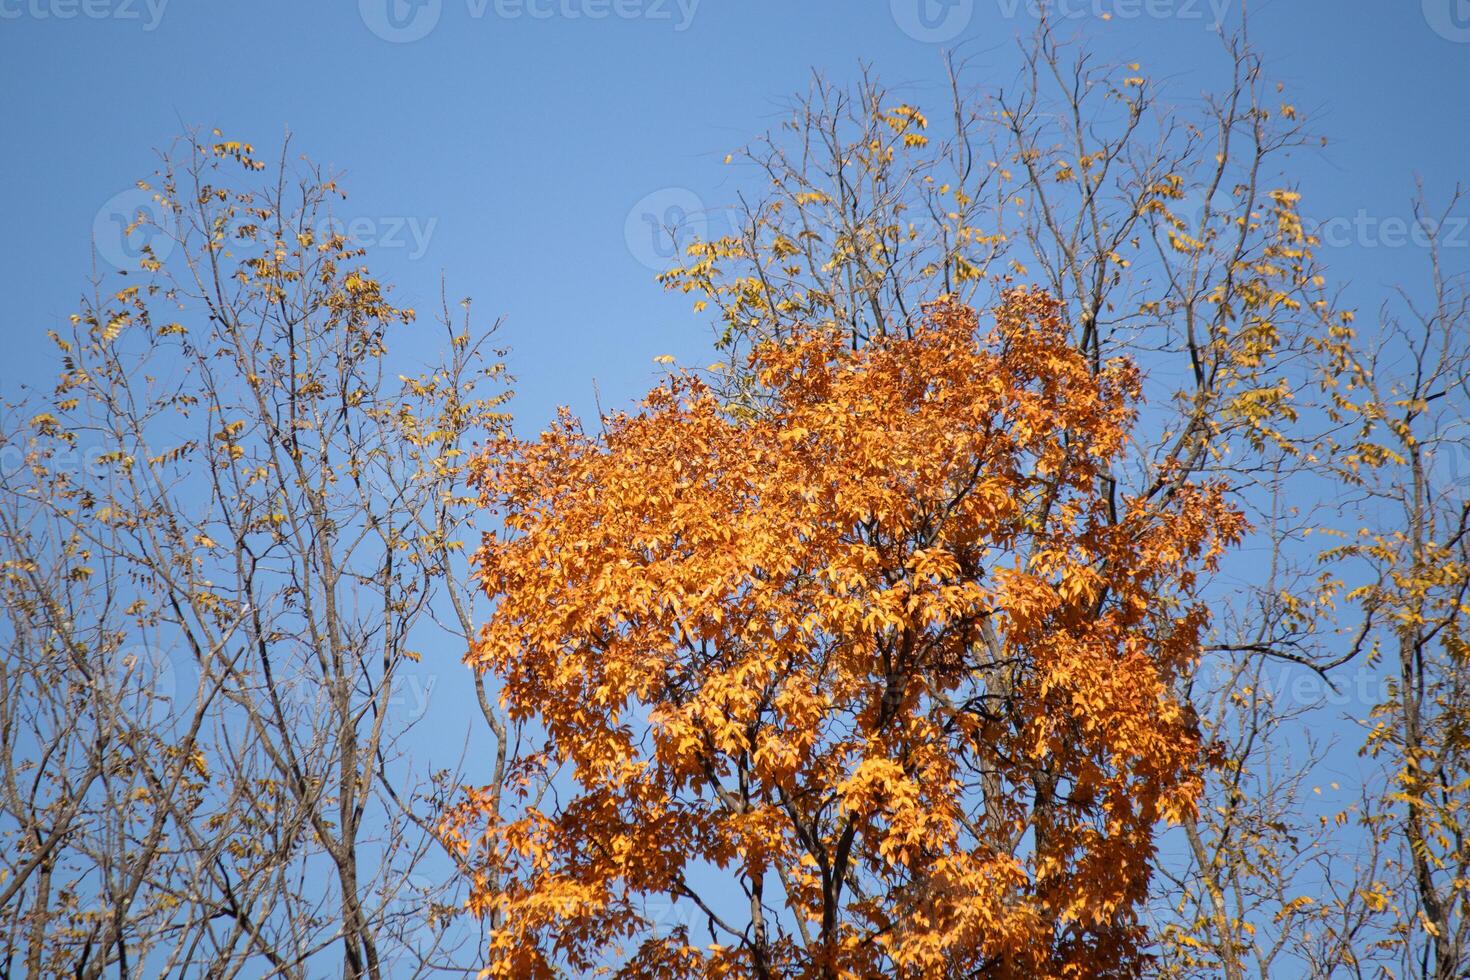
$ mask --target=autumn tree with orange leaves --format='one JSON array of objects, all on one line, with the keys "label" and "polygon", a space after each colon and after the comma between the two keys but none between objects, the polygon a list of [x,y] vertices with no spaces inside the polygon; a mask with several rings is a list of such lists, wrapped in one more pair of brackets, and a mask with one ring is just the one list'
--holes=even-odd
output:
[{"label": "autumn tree with orange leaves", "polygon": [[679,374],[651,392],[638,414],[610,416],[596,435],[566,415],[537,441],[500,444],[476,463],[484,503],[504,516],[505,533],[489,535],[476,560],[495,609],[468,656],[475,669],[498,673],[512,718],[541,725],[546,744],[522,769],[550,774],[553,790],[503,821],[487,820],[473,795],[449,819],[482,882],[471,903],[491,918],[490,976],[549,976],[617,962],[620,976],[1122,976],[1136,973],[1144,934],[1136,914],[1147,890],[1157,824],[1192,812],[1200,785],[1200,738],[1169,683],[1196,655],[1207,612],[1194,599],[1196,575],[1243,531],[1220,486],[1174,482],[1110,503],[1099,478],[1125,448],[1140,384],[1135,367],[1120,358],[1096,373],[1072,345],[1055,302],[1040,292],[1010,291],[983,332],[969,308],[939,303],[913,331],[852,350],[839,329],[812,329],[756,349],[751,362],[769,396],[755,408],[731,410],[696,378]]},{"label": "autumn tree with orange leaves", "polygon": [[[196,130],[164,152],[128,231],[149,239],[135,267],[95,276],[74,315],[51,330],[56,372],[0,401],[0,928],[0,976],[543,977],[1147,977],[1153,980],[1470,976],[1470,266],[1453,233],[1470,195],[1413,205],[1430,275],[1392,288],[1374,318],[1344,305],[1298,154],[1323,144],[1252,46],[1244,7],[1221,39],[1222,73],[1202,98],[1129,57],[1108,62],[1042,10],[1010,79],[949,59],[947,95],[816,77],[764,134],[724,158],[738,186],[722,232],[692,239],[657,279],[714,326],[717,365],[668,377],[636,410],[514,438],[498,333],[440,295],[431,335],[342,226],[344,195],[333,172]],[[464,675],[465,715],[420,726],[430,680]]]}]

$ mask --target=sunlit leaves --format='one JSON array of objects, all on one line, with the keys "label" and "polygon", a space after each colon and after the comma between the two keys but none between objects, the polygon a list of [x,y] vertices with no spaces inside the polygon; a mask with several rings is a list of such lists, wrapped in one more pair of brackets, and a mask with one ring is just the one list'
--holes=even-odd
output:
[{"label": "sunlit leaves", "polygon": [[[532,975],[553,961],[586,970],[616,941],[630,977],[657,951],[696,975],[805,974],[825,964],[843,975],[937,975],[956,964],[1002,963],[1040,975],[1126,970],[1139,950],[1134,910],[1146,892],[1154,824],[1193,812],[1199,747],[1169,682],[1196,654],[1205,613],[1190,600],[1196,576],[1242,529],[1217,488],[1180,484],[1167,500],[1128,500],[1114,523],[1098,479],[1124,446],[1138,389],[1137,371],[1120,359],[1096,373],[1071,346],[1054,302],[1039,294],[1014,292],[982,336],[970,311],[941,303],[911,338],[885,337],[855,352],[840,330],[806,329],[758,348],[749,367],[768,396],[746,408],[728,406],[693,376],[676,376],[650,394],[639,413],[612,415],[596,438],[566,415],[536,442],[499,444],[473,464],[487,504],[505,519],[475,557],[496,609],[467,659],[500,677],[509,711],[544,726],[549,741],[534,765],[565,770],[566,790],[516,819],[494,820],[470,796],[447,820],[488,883],[475,900],[500,918],[490,946],[494,976]],[[650,901],[695,902],[698,865],[714,866],[760,910],[709,923],[707,943],[661,927],[639,911]]]}]

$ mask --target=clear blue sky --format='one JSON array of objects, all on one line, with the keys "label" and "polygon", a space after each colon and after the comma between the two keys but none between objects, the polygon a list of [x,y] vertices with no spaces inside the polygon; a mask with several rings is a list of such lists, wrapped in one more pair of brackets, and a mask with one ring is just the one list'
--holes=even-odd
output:
[{"label": "clear blue sky", "polygon": [[[740,178],[721,159],[774,121],[780,99],[805,86],[814,67],[840,82],[865,61],[920,106],[943,99],[942,47],[970,56],[976,82],[1010,82],[1016,69],[1015,38],[1031,29],[1026,0],[205,0],[0,0],[0,230],[0,290],[5,336],[0,397],[54,373],[44,333],[74,310],[88,270],[93,225],[107,226],[109,202],[154,168],[154,151],[187,125],[215,126],[270,153],[289,128],[295,150],[346,172],[346,215],[379,244],[372,262],[406,305],[430,308],[443,274],[451,296],[472,295],[483,318],[505,315],[522,430],[536,430],[559,402],[590,414],[594,378],[607,407],[628,404],[663,372],[651,360],[664,352],[698,365],[708,361],[709,332],[682,298],[659,289],[643,213],[673,204],[714,210],[732,199]],[[1353,229],[1328,256],[1351,301],[1372,312],[1390,282],[1423,273],[1423,254],[1388,230],[1407,218],[1416,173],[1438,199],[1470,173],[1470,0],[1275,0],[1251,4],[1253,34],[1290,98],[1332,142],[1296,160],[1307,215]],[[1060,7],[1104,54],[1139,61],[1176,102],[1198,97],[1227,66],[1209,26],[1223,3],[1233,19],[1239,0],[1071,0]],[[459,712],[457,651],[445,651],[408,688],[433,695],[437,729]],[[1470,256],[1470,228],[1450,244]]]}]

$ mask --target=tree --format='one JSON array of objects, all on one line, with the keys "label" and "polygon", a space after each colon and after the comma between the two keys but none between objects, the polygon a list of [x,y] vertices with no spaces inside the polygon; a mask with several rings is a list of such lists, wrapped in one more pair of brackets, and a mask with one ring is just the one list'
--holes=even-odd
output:
[{"label": "tree", "polygon": [[1364,612],[1356,646],[1370,662],[1386,664],[1385,695],[1366,720],[1365,755],[1387,762],[1377,798],[1363,815],[1376,847],[1386,853],[1382,875],[1372,894],[1392,915],[1394,942],[1403,975],[1452,980],[1470,972],[1470,637],[1470,503],[1465,462],[1470,459],[1470,294],[1465,273],[1448,266],[1442,237],[1463,196],[1459,191],[1436,213],[1420,191],[1413,222],[1428,242],[1429,282],[1422,296],[1406,288],[1384,303],[1375,342],[1355,348],[1342,367],[1333,407],[1351,426],[1334,458],[1336,475],[1364,493],[1352,511],[1361,524],[1357,533],[1325,556],[1359,577],[1352,596]]},{"label": "tree", "polygon": [[[4,435],[25,460],[0,487],[5,649],[0,671],[0,831],[5,837],[0,905],[7,974],[98,976],[109,973],[307,976],[338,957],[345,977],[403,975],[479,956],[474,932],[443,928],[459,904],[430,859],[445,860],[431,820],[455,774],[402,758],[412,718],[402,709],[404,683],[427,643],[470,635],[475,618],[460,547],[467,448],[505,425],[503,371],[468,325],[443,316],[442,357],[391,380],[387,342],[416,318],[395,304],[330,220],[338,186],[310,164],[267,168],[250,146],[188,137],[165,158],[140,221],[156,225],[139,270],[91,299],[54,340],[64,367],[53,391],[34,393]],[[501,716],[480,690],[492,745],[508,736]]]},{"label": "tree", "polygon": [[[424,332],[336,229],[337,181],[309,164],[266,166],[246,143],[190,135],[166,154],[138,223],[154,231],[139,268],[93,286],[75,318],[56,332],[58,384],[0,412],[0,974],[407,975],[482,968],[513,977],[610,964],[625,975],[1409,976],[1447,980],[1470,972],[1466,619],[1470,580],[1468,296],[1440,215],[1416,209],[1432,265],[1428,289],[1400,288],[1364,333],[1331,293],[1292,158],[1316,142],[1239,27],[1223,40],[1223,84],[1180,108],[1138,63],[1104,64],[1043,14],[1013,81],[975,88],[957,63],[935,121],[866,74],[848,88],[817,78],[778,128],[730,157],[755,178],[723,237],[697,243],[661,280],[714,314],[724,365],[659,386],[638,413],[604,418],[593,435],[566,416],[536,441],[510,439],[505,375],[490,335],[440,297],[438,353],[420,362],[397,342]],[[447,762],[399,708],[422,657],[470,648],[479,763]],[[1316,737],[1325,698],[1287,693],[1296,678],[1363,700],[1362,772],[1346,804],[1315,797],[1334,748]],[[506,519],[470,564],[461,543],[483,504]]]},{"label": "tree", "polygon": [[[734,405],[766,398],[760,377],[742,366],[751,346],[785,337],[805,323],[843,329],[854,347],[912,329],[924,304],[945,295],[986,307],[1014,280],[1036,282],[1060,302],[1073,346],[1096,373],[1116,356],[1131,357],[1143,371],[1145,396],[1130,451],[1099,474],[1103,495],[1146,493],[1161,481],[1205,478],[1226,482],[1234,504],[1251,519],[1248,544],[1208,588],[1216,615],[1205,658],[1177,682],[1214,748],[1201,812],[1178,831],[1183,859],[1166,867],[1150,909],[1158,973],[1169,976],[1271,977],[1321,958],[1326,914],[1357,922],[1368,910],[1372,871],[1356,862],[1367,849],[1324,828],[1301,794],[1322,750],[1303,729],[1315,705],[1285,704],[1269,696],[1269,679],[1295,671],[1330,691],[1332,671],[1352,659],[1352,637],[1335,634],[1339,584],[1332,565],[1318,565],[1312,534],[1339,522],[1318,481],[1337,425],[1322,409],[1354,332],[1331,290],[1292,173],[1292,155],[1318,143],[1281,85],[1270,83],[1242,12],[1234,33],[1222,36],[1222,83],[1206,93],[1169,91],[1136,62],[1108,63],[1042,13],[1034,35],[1020,41],[1021,70],[1014,79],[976,85],[965,63],[949,65],[949,90],[938,109],[911,104],[869,73],[848,87],[817,77],[773,131],[730,156],[759,186],[730,210],[733,232],[692,246],[662,280],[714,314],[717,344],[731,355],[711,383]],[[1306,901],[1324,895],[1324,877],[1342,892],[1341,908]]]},{"label": "tree", "polygon": [[[499,821],[473,793],[448,819],[481,871],[470,904],[500,921],[490,940],[491,976],[553,976],[553,964],[587,970],[613,949],[622,976],[1134,975],[1145,936],[1137,915],[1148,889],[1156,824],[1191,815],[1201,782],[1199,732],[1171,688],[1197,654],[1207,615],[1195,598],[1198,577],[1243,530],[1220,487],[1171,478],[1143,493],[1111,498],[1100,478],[1124,450],[1139,390],[1137,369],[1122,359],[1092,370],[1052,300],[1040,292],[1010,291],[983,338],[969,309],[941,302],[904,335],[890,333],[854,350],[842,329],[811,327],[757,347],[750,362],[763,398],[731,409],[698,379],[681,374],[651,393],[638,415],[612,415],[594,437],[567,416],[535,442],[502,442],[473,463],[485,504],[503,514],[506,532],[488,535],[475,560],[494,610],[467,659],[476,670],[497,673],[510,714],[545,731],[544,749],[520,761],[524,771],[552,773],[552,798]],[[697,925],[660,923],[651,906],[689,907]]]}]

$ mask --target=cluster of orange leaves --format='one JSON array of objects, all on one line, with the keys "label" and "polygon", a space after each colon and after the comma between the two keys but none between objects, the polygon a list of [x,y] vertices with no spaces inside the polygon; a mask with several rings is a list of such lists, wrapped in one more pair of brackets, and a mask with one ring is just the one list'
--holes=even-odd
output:
[{"label": "cluster of orange leaves", "polygon": [[1206,614],[1192,597],[1196,578],[1243,530],[1220,487],[1183,484],[1152,499],[1108,499],[1103,478],[1124,452],[1140,389],[1136,369],[1123,360],[1091,372],[1045,294],[1010,291],[982,334],[970,309],[937,303],[914,334],[853,349],[837,331],[811,330],[751,355],[766,398],[755,410],[730,411],[697,377],[677,375],[591,436],[566,414],[536,441],[497,444],[473,464],[484,504],[504,519],[474,558],[494,609],[466,661],[498,677],[511,714],[544,735],[544,748],[523,763],[524,793],[503,819],[484,811],[485,793],[471,792],[443,824],[477,870],[471,907],[492,922],[489,976],[553,976],[556,967],[648,977],[1109,976],[1136,970],[1142,933],[1135,914],[1146,889],[1157,823],[1189,813],[1199,790],[1200,738],[1169,689],[1196,653]]}]

